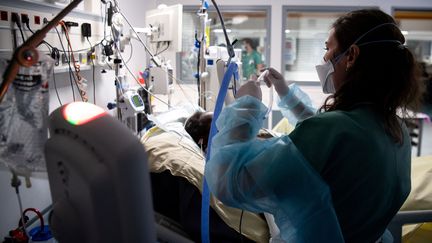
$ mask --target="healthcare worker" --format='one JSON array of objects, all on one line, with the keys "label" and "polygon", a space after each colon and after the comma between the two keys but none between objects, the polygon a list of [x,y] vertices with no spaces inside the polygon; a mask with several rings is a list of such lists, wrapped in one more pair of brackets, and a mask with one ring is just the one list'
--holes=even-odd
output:
[{"label": "healthcare worker", "polygon": [[258,71],[262,69],[263,67],[263,63],[261,55],[256,49],[256,45],[253,40],[249,38],[244,38],[246,39],[243,39],[244,50],[245,50],[242,56],[242,60],[243,66],[242,64],[243,77],[247,80],[251,79],[255,80],[257,79]]},{"label": "healthcare worker", "polygon": [[254,138],[261,125],[267,108],[261,103],[261,91],[255,82],[249,82],[240,88],[235,102],[223,110],[216,123],[219,132],[213,140],[211,158],[207,164],[205,173],[211,192],[227,205],[259,212],[273,213],[282,238],[287,242],[379,242],[387,226],[410,193],[410,172],[411,154],[410,139],[407,129],[397,114],[398,109],[403,112],[418,107],[422,93],[422,86],[417,76],[417,68],[412,54],[403,44],[405,40],[392,17],[379,10],[358,10],[347,14],[334,21],[325,46],[327,51],[322,64],[316,67],[324,92],[330,94],[318,114],[311,116],[313,109],[307,102],[303,102],[303,93],[294,85],[287,86],[282,75],[270,68],[265,78],[266,83],[274,86],[281,99],[279,104],[285,116],[295,115],[300,121],[290,135],[263,141]]}]

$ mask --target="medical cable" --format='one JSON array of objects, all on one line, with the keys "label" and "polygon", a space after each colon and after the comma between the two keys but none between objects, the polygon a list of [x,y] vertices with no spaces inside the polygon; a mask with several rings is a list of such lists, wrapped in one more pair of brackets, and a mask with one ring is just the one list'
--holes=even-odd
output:
[{"label": "medical cable", "polygon": [[12,18],[12,22],[14,22],[17,26],[18,30],[19,29],[22,39],[22,43],[24,43],[26,38],[25,38],[22,28],[19,17],[16,13],[15,15],[16,15],[18,19],[15,18],[13,13],[12,16],[13,14]]},{"label": "medical cable", "polygon": [[236,39],[231,43],[229,39],[225,25],[222,14],[221,13],[215,0],[211,0],[217,12],[219,19],[221,23],[221,27],[222,27],[226,43],[227,46],[226,46],[229,57],[229,58],[227,62],[228,65],[231,61],[231,59],[235,57],[235,54],[233,46],[237,41],[237,39]]},{"label": "medical cable", "polygon": [[169,49],[170,45],[170,41],[167,41],[167,45],[165,49],[161,50],[160,52],[156,52],[155,56],[157,56]]},{"label": "medical cable", "polygon": [[133,47],[132,42],[129,43],[130,47],[130,54],[127,61],[125,62],[128,63],[129,63],[132,58],[133,54]]},{"label": "medical cable", "polygon": [[244,211],[243,209],[241,212],[239,225],[239,229],[240,239],[241,243],[243,243],[242,227],[242,223]]},{"label": "medical cable", "polygon": [[17,40],[17,36],[16,29],[14,29],[12,30],[13,42],[13,50],[16,50],[18,46]]},{"label": "medical cable", "polygon": [[52,72],[53,76],[53,81],[54,87],[56,94],[57,97],[59,102],[60,106],[62,106],[62,104],[58,91],[56,82],[55,73],[54,67],[53,69],[53,74]]},{"label": "medical cable", "polygon": [[[60,43],[63,50],[65,54],[66,62],[68,63],[69,71],[69,78],[72,91],[73,100],[75,103],[75,94],[73,86],[72,76],[71,75],[72,69],[70,65],[70,61],[66,54],[66,51],[62,41],[62,38],[57,28],[58,27],[54,27],[55,30],[58,36],[59,40]],[[75,85],[77,85],[76,83],[76,79],[75,81]]]},{"label": "medical cable", "polygon": [[[44,40],[44,41],[41,42],[41,44],[45,44],[48,48],[51,53],[51,49],[55,48],[50,44]],[[29,24],[29,21],[26,21],[25,24],[26,28],[33,34],[35,34],[35,33],[31,28]]]},{"label": "medical cable", "polygon": [[20,213],[21,219],[21,223],[23,228],[23,232],[24,232],[27,237],[28,235],[27,230],[24,218],[24,214],[23,209],[22,202],[19,190],[19,186],[21,185],[21,181],[18,177],[15,172],[12,171],[13,176],[12,174],[11,186],[14,187],[17,195],[19,206]]},{"label": "medical cable", "polygon": [[[91,50],[92,54],[91,56],[90,54],[90,58],[92,66],[92,76],[93,92],[93,102],[96,106],[96,92],[95,75],[95,66],[93,58],[93,50]],[[89,42],[90,47],[92,47],[92,45],[90,41],[88,36],[86,37],[88,44]]]},{"label": "medical cable", "polygon": [[[200,64],[201,60],[200,56],[201,52],[201,45],[202,41],[198,40],[198,34],[196,30],[195,33],[195,40],[197,44],[196,47],[198,48],[197,59],[197,73],[196,80],[197,78],[197,83],[198,95],[200,92]],[[198,103],[200,99],[199,97],[198,101]]]},{"label": "medical cable", "polygon": [[[119,50],[119,55],[121,59],[129,73],[140,87],[142,88],[148,93],[154,97],[158,100],[165,104],[169,107],[171,108],[171,106],[166,102],[161,99],[154,94],[142,85],[134,75],[133,73],[128,66],[124,61],[123,57]],[[115,44],[116,49],[118,49],[118,48]]]}]

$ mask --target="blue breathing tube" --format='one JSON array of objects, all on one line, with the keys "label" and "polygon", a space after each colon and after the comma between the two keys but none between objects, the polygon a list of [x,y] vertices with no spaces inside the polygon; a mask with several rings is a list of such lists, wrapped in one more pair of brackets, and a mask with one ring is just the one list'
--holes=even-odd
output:
[{"label": "blue breathing tube", "polygon": [[[218,132],[215,124],[221,111],[223,107],[224,102],[228,89],[229,84],[232,77],[238,77],[238,65],[234,62],[230,62],[227,70],[224,75],[222,83],[218,93],[214,113],[213,118],[211,124],[210,132],[208,140],[208,144],[206,156],[206,163],[210,159],[211,151],[211,143],[214,136]],[[202,200],[201,217],[201,239],[203,243],[210,243],[209,222],[210,198],[210,193],[208,187],[205,176],[203,182]]]}]

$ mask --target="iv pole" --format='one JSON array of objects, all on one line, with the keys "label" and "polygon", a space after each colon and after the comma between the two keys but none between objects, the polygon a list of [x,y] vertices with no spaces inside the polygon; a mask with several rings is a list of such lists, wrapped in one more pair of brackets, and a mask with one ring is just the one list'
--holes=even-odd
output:
[{"label": "iv pole", "polygon": [[208,19],[208,14],[207,10],[205,6],[205,1],[202,1],[202,6],[199,13],[198,14],[201,24],[201,35],[198,37],[200,42],[199,51],[200,55],[199,58],[201,61],[199,67],[197,71],[198,75],[200,75],[199,80],[200,84],[199,85],[200,88],[199,93],[199,104],[202,108],[206,109],[207,108],[205,91],[206,91],[206,79],[201,76],[203,72],[204,73],[206,65],[205,59],[206,39],[206,31]]},{"label": "iv pole", "polygon": [[74,0],[53,19],[46,26],[39,30],[29,38],[19,47],[14,51],[13,56],[11,61],[7,67],[3,75],[3,81],[0,86],[0,102],[2,101],[8,89],[8,88],[15,78],[19,70],[20,66],[29,67],[37,63],[39,59],[38,53],[36,49],[38,45],[42,42],[48,32],[53,28],[58,25],[59,22],[79,4],[83,0]]}]

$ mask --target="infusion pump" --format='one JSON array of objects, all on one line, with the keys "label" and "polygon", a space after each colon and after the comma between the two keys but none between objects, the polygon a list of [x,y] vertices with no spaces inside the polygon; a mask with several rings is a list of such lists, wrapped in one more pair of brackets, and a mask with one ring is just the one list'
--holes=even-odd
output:
[{"label": "infusion pump", "polygon": [[133,90],[129,90],[125,92],[124,92],[121,98],[120,97],[119,108],[121,109],[122,113],[122,117],[126,118],[129,117],[133,117],[137,114],[141,112],[144,112],[144,107],[145,109],[144,103],[137,91]]}]

